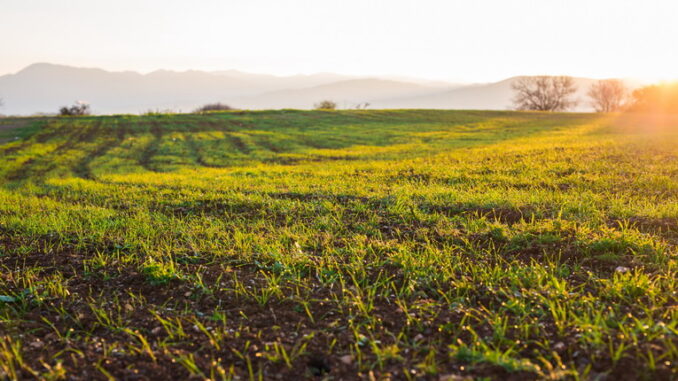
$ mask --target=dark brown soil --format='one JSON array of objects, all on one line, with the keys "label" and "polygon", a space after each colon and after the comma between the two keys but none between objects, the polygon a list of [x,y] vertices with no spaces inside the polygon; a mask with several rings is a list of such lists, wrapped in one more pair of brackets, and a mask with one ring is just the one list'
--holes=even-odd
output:
[{"label": "dark brown soil", "polygon": [[[334,302],[333,296],[344,292],[315,284],[304,297],[310,304],[313,321],[292,297],[275,298],[263,305],[232,293],[233,279],[256,286],[264,280],[256,266],[221,263],[197,263],[182,265],[183,273],[201,274],[204,284],[211,285],[221,283],[216,292],[207,292],[189,281],[176,279],[156,284],[135,267],[123,265],[84,273],[84,265],[93,253],[64,247],[63,250],[35,251],[26,255],[0,256],[0,268],[6,269],[0,276],[11,285],[14,273],[32,269],[38,281],[58,275],[69,292],[67,297],[42,296],[36,291],[11,307],[20,318],[0,326],[0,333],[21,339],[24,359],[29,367],[42,373],[59,361],[71,380],[107,379],[105,374],[124,380],[190,379],[209,378],[192,376],[179,361],[191,356],[197,367],[204,371],[215,368],[215,361],[224,369],[243,379],[248,379],[249,366],[264,379],[308,379],[343,380],[408,379],[403,372],[409,372],[409,378],[438,380],[448,376],[454,380],[469,376],[506,380],[536,380],[535,374],[519,372],[508,373],[502,367],[482,365],[471,367],[450,357],[445,349],[452,343],[444,328],[451,322],[459,322],[460,314],[444,308],[424,292],[409,307],[422,306],[417,315],[419,324],[408,329],[408,336],[418,343],[412,353],[402,353],[403,361],[386,361],[367,371],[358,369],[358,360],[350,356],[356,339],[350,328],[354,319],[361,319]],[[391,332],[398,332],[408,324],[404,312],[388,298],[378,298],[373,310],[375,340],[384,345],[395,343]],[[307,349],[289,365],[267,359],[271,343],[281,343],[288,349],[305,342]],[[430,348],[437,348],[436,360],[439,374],[426,375],[417,366]],[[634,373],[603,361],[593,365],[594,372],[614,368],[614,379],[635,379]],[[162,327],[156,315],[183,324],[183,337],[173,337]],[[227,334],[216,346],[197,326],[198,322],[206,327],[223,329]],[[22,238],[0,231],[0,252],[10,252]],[[493,290],[478,290],[476,304],[490,306],[500,300]],[[568,348],[577,346],[573,335],[552,338],[566,344],[562,354],[564,361],[573,360]],[[141,334],[147,339],[152,352],[129,350],[129,343],[139,348],[140,340],[122,327]],[[374,279],[385,272],[397,278],[403,276],[400,267],[396,265],[375,270]],[[119,319],[118,323],[106,324],[93,307]],[[364,350],[363,363],[377,363],[372,351]],[[480,326],[477,333],[489,336],[492,332],[489,326]],[[16,283],[16,289],[0,291],[16,295],[21,293],[21,285]],[[225,323],[212,319],[216,312],[225,317]],[[33,242],[33,247],[48,246],[45,242]],[[24,369],[21,377],[32,378]]]}]

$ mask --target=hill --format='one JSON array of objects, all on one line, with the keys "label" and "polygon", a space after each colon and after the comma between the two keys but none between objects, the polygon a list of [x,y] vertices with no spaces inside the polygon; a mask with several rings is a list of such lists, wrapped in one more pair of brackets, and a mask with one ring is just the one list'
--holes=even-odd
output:
[{"label": "hill", "polygon": [[[496,109],[508,110],[513,107],[512,100],[514,96],[512,85],[522,77],[515,77],[494,83],[470,85],[439,92],[411,97],[386,99],[374,102],[374,108],[412,108],[435,109],[485,109],[489,110]],[[578,104],[573,111],[590,112],[594,110],[590,104],[590,100],[586,93],[591,86],[598,80],[587,78],[574,78],[576,86],[578,90],[573,97],[578,100]],[[630,89],[638,87],[638,83],[630,80],[625,82]]]},{"label": "hill", "polygon": [[302,89],[283,90],[267,93],[247,98],[236,99],[234,103],[249,109],[279,109],[284,108],[307,109],[313,108],[314,104],[322,100],[328,99],[336,102],[340,108],[354,108],[359,104],[374,102],[385,98],[394,97],[417,96],[427,94],[436,93],[441,90],[437,87],[430,87],[413,83],[408,83],[374,78],[346,80]]},{"label": "hill", "polygon": [[666,130],[651,129],[642,115],[408,110],[282,111],[169,115],[54,118],[5,120],[15,138],[0,147],[0,379],[374,379],[624,379],[676,379],[678,232],[678,119],[664,119]]},{"label": "hill", "polygon": [[214,72],[192,71],[179,72],[160,70],[145,75],[134,72],[112,72],[91,68],[78,68],[61,65],[41,63],[32,65],[15,74],[0,76],[0,97],[4,100],[3,113],[11,115],[30,115],[40,112],[56,112],[60,106],[71,104],[78,100],[86,101],[92,105],[93,112],[98,114],[137,113],[154,110],[190,111],[204,104],[218,101],[231,104],[239,108],[310,108],[321,99],[310,99],[316,96],[324,96],[349,100],[367,101],[373,96],[411,96],[426,93],[425,89],[440,89],[440,84],[436,83],[426,86],[408,82],[370,79],[360,79],[332,74],[303,75],[284,77],[229,71]]},{"label": "hill", "polygon": [[243,79],[255,85],[258,91],[269,92],[280,90],[312,87],[337,82],[353,79],[357,78],[330,73],[321,73],[305,75],[280,76],[242,72],[237,70],[226,70],[224,71],[215,71],[209,73],[232,78]]},{"label": "hill", "polygon": [[15,74],[0,77],[0,87],[5,104],[4,109],[7,114],[31,114],[37,112],[56,112],[60,106],[71,104],[77,100],[86,101],[93,105],[93,111],[97,113],[136,113],[152,109],[182,109],[187,111],[200,104],[244,94],[251,94],[259,90],[248,80],[196,71],[183,72],[157,71],[144,75],[133,72],[110,72],[99,69],[79,68],[49,64],[34,64]]},{"label": "hill", "polygon": [[[30,115],[40,112],[55,113],[59,107],[81,100],[89,102],[96,114],[139,113],[151,110],[191,111],[206,103],[222,102],[241,109],[282,109],[286,108],[311,109],[314,104],[324,99],[334,100],[343,108],[353,108],[358,104],[369,102],[372,108],[390,108],[506,110],[512,106],[513,93],[510,86],[518,77],[487,84],[465,85],[408,78],[369,78],[345,76],[328,73],[284,77],[240,72],[235,70],[210,72],[196,71],[179,72],[160,70],[145,75],[133,72],[110,72],[99,69],[78,68],[49,64],[34,64],[17,73],[0,77],[0,98],[4,99],[3,113],[13,115]],[[586,93],[594,79],[577,78],[579,105],[575,111],[592,111]],[[627,81],[630,88],[638,87],[637,83]]]}]

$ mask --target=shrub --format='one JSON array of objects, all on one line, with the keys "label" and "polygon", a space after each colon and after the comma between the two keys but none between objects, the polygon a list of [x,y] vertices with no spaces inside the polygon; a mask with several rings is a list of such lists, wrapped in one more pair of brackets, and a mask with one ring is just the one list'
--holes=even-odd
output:
[{"label": "shrub", "polygon": [[167,109],[163,110],[159,109],[150,109],[140,115],[147,116],[168,116],[181,113],[179,112],[181,111],[176,111],[171,109]]},{"label": "shrub", "polygon": [[78,102],[70,107],[66,106],[60,108],[59,113],[60,116],[82,116],[90,114],[90,105],[84,102]]},{"label": "shrub", "polygon": [[206,112],[217,111],[228,111],[233,110],[235,109],[230,106],[222,103],[210,103],[212,104],[207,104],[195,110],[196,113]]},{"label": "shrub", "polygon": [[337,108],[337,104],[334,102],[330,100],[324,100],[320,102],[315,104],[314,107],[317,110],[334,110]]}]

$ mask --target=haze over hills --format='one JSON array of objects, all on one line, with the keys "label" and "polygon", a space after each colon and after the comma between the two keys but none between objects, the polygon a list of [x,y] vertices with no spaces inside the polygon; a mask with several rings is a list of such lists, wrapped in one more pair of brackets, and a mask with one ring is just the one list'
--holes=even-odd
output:
[{"label": "haze over hills", "polygon": [[261,94],[256,96],[237,99],[235,103],[242,107],[255,109],[264,108],[297,108],[302,109],[311,107],[315,103],[324,99],[330,99],[336,102],[340,108],[354,108],[359,104],[366,102],[370,103],[376,100],[387,99],[394,96],[416,97],[426,95],[432,95],[440,92],[440,88],[431,87],[413,83],[382,79],[370,78],[346,80],[305,88],[283,90]]},{"label": "haze over hills", "polygon": [[331,73],[318,73],[307,75],[279,76],[266,74],[251,73],[234,70],[227,70],[223,71],[213,71],[209,73],[212,74],[249,81],[252,85],[256,85],[261,91],[273,91],[296,88],[312,87],[345,80],[356,79],[356,77],[342,75]]},{"label": "haze over hills", "polygon": [[[511,83],[520,77],[510,78],[496,83],[467,85],[417,79],[356,77],[327,73],[283,77],[263,74],[246,73],[234,70],[209,72],[201,71],[188,71],[180,72],[160,70],[146,74],[128,71],[113,72],[92,68],[79,68],[54,64],[40,63],[31,65],[15,74],[0,76],[0,97],[5,101],[0,113],[11,115],[29,115],[37,113],[55,113],[59,107],[78,101],[85,101],[91,104],[93,113],[137,113],[154,110],[190,111],[206,103],[223,102],[237,108],[249,109],[312,108],[315,103],[324,99],[334,100],[342,108],[353,108],[358,104],[368,102],[372,108],[503,109],[510,108],[512,98]],[[575,111],[590,111],[585,93],[594,80],[586,78],[575,78],[579,89],[577,96],[582,101]]]},{"label": "haze over hills", "polygon": [[[390,99],[374,102],[373,107],[378,108],[413,108],[436,109],[476,109],[499,110],[511,109],[514,95],[511,85],[522,77],[518,76],[506,79],[498,82],[486,84],[470,85],[426,95]],[[577,89],[574,98],[578,100],[578,105],[572,111],[579,111],[583,112],[592,111],[587,94],[590,87],[597,79],[575,77],[574,79]],[[626,80],[628,88],[635,88],[639,86],[636,82]]]}]

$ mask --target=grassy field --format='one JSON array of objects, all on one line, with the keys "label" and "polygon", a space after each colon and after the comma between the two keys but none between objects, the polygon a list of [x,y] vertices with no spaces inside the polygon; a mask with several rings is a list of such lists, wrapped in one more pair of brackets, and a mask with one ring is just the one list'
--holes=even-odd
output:
[{"label": "grassy field", "polygon": [[427,379],[438,380],[491,379],[668,380],[677,378],[678,344],[678,118],[651,132],[641,119],[613,115],[404,110],[400,111],[287,111],[231,112],[202,115],[113,116],[36,120],[4,134],[17,137],[0,146],[0,378],[90,379],[366,379]]}]

